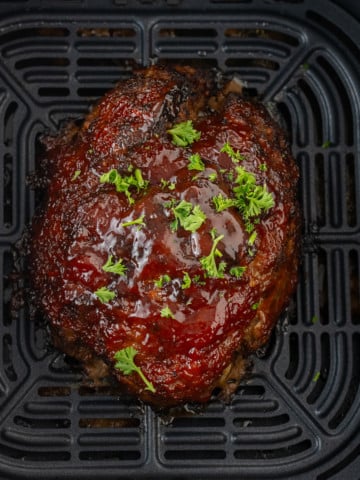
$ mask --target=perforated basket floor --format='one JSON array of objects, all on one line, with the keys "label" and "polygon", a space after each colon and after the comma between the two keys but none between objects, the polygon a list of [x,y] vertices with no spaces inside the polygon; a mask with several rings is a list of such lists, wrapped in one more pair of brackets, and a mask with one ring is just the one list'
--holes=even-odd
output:
[{"label": "perforated basket floor", "polygon": [[[164,1],[20,0],[0,3],[0,296],[1,300],[0,319],[0,479],[12,479],[208,479],[217,478],[232,479],[360,479],[360,191],[359,122],[360,117],[359,24],[346,9],[324,0]],[[90,105],[119,79],[129,76],[135,63],[147,64],[156,59],[191,62],[236,73],[246,82],[245,93],[277,104],[290,135],[290,140],[301,171],[300,195],[304,214],[304,250],[300,281],[293,305],[276,332],[267,350],[254,359],[253,376],[239,388],[230,406],[214,400],[201,414],[181,415],[167,423],[147,408],[109,388],[95,390],[85,384],[78,366],[50,347],[43,319],[30,320],[27,306],[13,319],[10,304],[13,265],[12,246],[19,239],[34,210],[37,199],[25,180],[34,169],[39,134],[49,129],[55,131],[64,119],[82,116]]]}]

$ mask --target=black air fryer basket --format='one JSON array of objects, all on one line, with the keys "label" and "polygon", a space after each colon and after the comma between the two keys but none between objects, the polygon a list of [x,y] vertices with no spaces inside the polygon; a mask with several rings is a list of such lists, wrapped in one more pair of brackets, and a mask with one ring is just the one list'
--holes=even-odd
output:
[{"label": "black air fryer basket", "polygon": [[[360,136],[359,5],[357,1],[293,0],[136,0],[1,0],[0,5],[0,293],[0,480],[216,479],[359,480],[360,474]],[[66,119],[83,117],[90,106],[119,79],[128,77],[136,64],[147,65],[159,59],[217,68],[240,77],[245,84],[244,93],[277,107],[286,129],[301,172],[299,191],[304,216],[302,269],[296,295],[267,348],[254,357],[253,376],[242,383],[229,406],[215,399],[201,412],[165,419],[112,387],[94,388],[83,379],[79,365],[51,347],[43,318],[31,319],[26,303],[14,317],[11,305],[14,264],[13,247],[21,238],[39,199],[27,181],[33,171],[41,133],[58,129]]]}]

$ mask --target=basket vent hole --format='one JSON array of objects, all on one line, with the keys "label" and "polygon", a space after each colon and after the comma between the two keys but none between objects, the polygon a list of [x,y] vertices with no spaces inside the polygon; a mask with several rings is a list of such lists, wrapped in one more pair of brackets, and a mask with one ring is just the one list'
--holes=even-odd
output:
[{"label": "basket vent hole", "polygon": [[63,87],[42,87],[38,89],[38,93],[40,97],[65,97],[69,96],[70,92],[69,88]]},{"label": "basket vent hole", "polygon": [[118,450],[109,450],[103,451],[99,450],[93,451],[84,451],[79,453],[79,459],[85,461],[92,461],[97,462],[102,460],[123,461],[121,462],[133,461],[138,460],[141,456],[141,452],[137,450],[122,450],[116,449]]},{"label": "basket vent hole", "polygon": [[166,459],[171,461],[178,460],[184,461],[205,460],[210,462],[217,460],[222,460],[226,458],[226,453],[224,450],[208,449],[194,449],[189,450],[187,449],[167,450],[164,455]]},{"label": "basket vent hole", "polygon": [[349,255],[350,282],[351,302],[351,320],[354,325],[360,325],[360,283],[359,260],[359,253],[355,250],[350,250]]},{"label": "basket vent hole", "polygon": [[70,428],[71,424],[70,419],[66,418],[41,418],[18,416],[14,416],[14,424],[20,427],[26,428],[37,429],[66,429]]},{"label": "basket vent hole", "polygon": [[159,32],[159,37],[166,38],[205,38],[209,38],[207,37],[213,38],[217,36],[217,32],[215,29],[195,28],[174,28],[172,29],[161,29]]},{"label": "basket vent hole", "polygon": [[310,440],[307,439],[300,442],[284,447],[271,449],[241,450],[236,450],[234,453],[235,458],[245,460],[266,460],[280,458],[284,458],[294,456],[299,454],[308,450],[313,446]]},{"label": "basket vent hole", "polygon": [[281,415],[258,417],[238,417],[233,420],[234,427],[240,428],[247,427],[245,428],[252,427],[254,428],[271,427],[285,424],[289,422],[290,418],[288,414],[279,414]]},{"label": "basket vent hole", "polygon": [[13,353],[12,338],[9,334],[3,335],[3,348],[2,359],[5,373],[7,377],[10,381],[16,381],[18,377],[13,363]]},{"label": "basket vent hole", "polygon": [[321,363],[319,372],[315,372],[313,379],[314,388],[308,396],[306,401],[310,404],[313,404],[318,398],[323,390],[327,380],[327,376],[329,371],[331,354],[330,347],[330,343],[329,334],[325,333],[321,335],[320,343],[321,347]]},{"label": "basket vent hole", "polygon": [[93,428],[112,428],[116,429],[121,428],[138,428],[140,424],[140,420],[134,417],[130,418],[122,417],[124,418],[81,418],[79,421],[79,427],[82,428],[92,429]]},{"label": "basket vent hole", "polygon": [[136,37],[136,31],[132,28],[99,28],[95,27],[93,28],[81,28],[77,30],[76,34],[80,37],[91,38],[91,37],[98,38],[123,38],[123,37],[127,38]]},{"label": "basket vent hole", "polygon": [[38,395],[41,397],[67,397],[71,395],[71,389],[70,387],[60,386],[44,386],[38,388]]},{"label": "basket vent hole", "polygon": [[292,332],[289,336],[289,363],[285,376],[288,380],[292,380],[294,378],[299,366],[299,342],[297,333]]},{"label": "basket vent hole", "polygon": [[346,202],[347,222],[350,227],[355,227],[357,223],[357,215],[356,204],[357,206],[356,197],[356,172],[354,156],[353,154],[347,154],[345,158],[346,176],[346,187]]},{"label": "basket vent hole", "polygon": [[225,62],[226,66],[232,69],[262,69],[276,71],[280,69],[279,63],[272,60],[267,59],[263,58],[256,58],[252,59],[248,58],[228,58]]},{"label": "basket vent hole", "polygon": [[231,28],[227,28],[224,33],[226,38],[242,38],[247,39],[251,38],[263,40],[267,40],[285,43],[291,46],[299,46],[299,40],[292,36],[279,31],[266,29],[247,29]]},{"label": "basket vent hole", "polygon": [[[13,200],[14,193],[13,190],[13,156],[9,153],[5,153],[3,160],[3,174],[2,178],[3,186],[3,197],[2,201],[3,207],[3,225],[5,229],[9,229],[13,224],[14,219],[13,216],[13,209],[15,206]],[[1,219],[1,213],[0,216]]]},{"label": "basket vent hole", "polygon": [[352,343],[350,353],[352,355],[352,359],[351,365],[352,371],[350,380],[347,385],[348,389],[343,402],[338,410],[329,422],[329,428],[334,429],[338,428],[341,423],[343,422],[350,410],[353,406],[356,399],[358,395],[360,384],[360,372],[359,368],[360,360],[360,333],[355,333],[352,338]]}]

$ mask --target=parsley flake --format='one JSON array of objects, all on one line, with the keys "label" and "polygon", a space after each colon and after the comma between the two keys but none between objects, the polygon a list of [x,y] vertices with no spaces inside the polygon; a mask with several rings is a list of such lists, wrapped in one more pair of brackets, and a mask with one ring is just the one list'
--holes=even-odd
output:
[{"label": "parsley flake", "polygon": [[71,179],[71,181],[75,181],[80,175],[81,174],[81,170],[76,170],[73,175]]},{"label": "parsley flake", "polygon": [[126,176],[122,176],[116,169],[112,169],[105,173],[100,176],[100,183],[109,183],[114,184],[117,192],[121,192],[125,194],[130,204],[134,204],[134,200],[131,195],[130,190],[129,192],[130,187],[135,187],[138,193],[140,189],[145,189],[148,185],[149,182],[143,179],[141,171],[137,167],[131,175]]},{"label": "parsley flake", "polygon": [[195,207],[192,203],[182,200],[177,205],[172,207],[171,209],[175,217],[174,221],[171,222],[171,229],[174,231],[178,229],[179,223],[185,230],[189,231],[194,232],[199,229],[206,219],[206,215],[201,209],[199,205],[195,205]]},{"label": "parsley flake", "polygon": [[220,212],[224,210],[233,206],[236,206],[236,200],[232,198],[226,197],[219,193],[218,195],[213,197],[212,200],[214,205],[217,212]]},{"label": "parsley flake", "polygon": [[166,318],[170,318],[175,319],[175,316],[171,310],[168,306],[166,306],[160,310],[160,316]]},{"label": "parsley flake", "polygon": [[168,188],[170,190],[174,190],[176,186],[176,183],[169,180],[166,180],[162,178],[160,181],[161,182],[161,186],[164,190],[164,188]]},{"label": "parsley flake", "polygon": [[205,166],[198,152],[194,154],[190,155],[189,160],[188,169],[191,170],[203,171],[205,168]]},{"label": "parsley flake", "polygon": [[185,271],[184,274],[182,281],[181,287],[182,289],[186,289],[190,287],[192,282],[189,273]]},{"label": "parsley flake", "polygon": [[155,286],[159,288],[162,288],[164,285],[164,283],[168,283],[171,281],[171,277],[167,274],[162,274],[164,275],[160,275],[160,277],[156,280],[154,282]]},{"label": "parsley flake", "polygon": [[217,180],[217,174],[215,171],[214,173],[210,173],[208,176],[209,181],[214,182]]},{"label": "parsley flake", "polygon": [[156,391],[153,385],[145,376],[140,367],[136,365],[134,359],[138,352],[134,347],[130,346],[116,352],[114,356],[115,363],[114,367],[119,370],[125,375],[129,375],[134,372],[138,374],[146,386],[146,390],[148,390],[153,393]]},{"label": "parsley flake", "polygon": [[247,267],[245,266],[234,266],[230,268],[229,273],[239,279],[240,278],[242,277],[245,272]]},{"label": "parsley flake", "polygon": [[139,229],[140,228],[145,225],[144,221],[143,221],[145,216],[143,215],[142,215],[136,219],[130,221],[124,222],[119,225],[122,227],[126,227],[134,225],[139,225]]},{"label": "parsley flake", "polygon": [[210,232],[213,239],[213,244],[210,252],[208,256],[200,258],[200,262],[202,267],[206,273],[207,276],[213,278],[224,278],[224,273],[226,266],[226,262],[221,262],[217,266],[215,257],[222,257],[222,253],[217,249],[217,245],[224,237],[224,235],[220,235],[214,239],[216,232],[214,229]]},{"label": "parsley flake", "polygon": [[226,142],[220,151],[222,153],[227,153],[228,155],[234,163],[239,163],[239,162],[244,160],[246,158],[237,150],[235,151],[231,145],[227,142]]},{"label": "parsley flake", "polygon": [[193,128],[192,120],[188,120],[175,125],[175,126],[167,131],[172,137],[172,141],[176,146],[185,147],[200,139],[201,134],[202,133]]},{"label": "parsley flake", "polygon": [[113,262],[113,256],[111,255],[110,254],[106,262],[102,267],[102,270],[106,272],[113,273],[117,274],[121,276],[125,276],[127,268],[126,267],[123,263],[123,259],[118,260],[117,262]]},{"label": "parsley flake", "polygon": [[116,295],[116,293],[110,290],[106,287],[105,286],[98,289],[94,292],[95,294],[102,303],[107,303],[114,299]]}]

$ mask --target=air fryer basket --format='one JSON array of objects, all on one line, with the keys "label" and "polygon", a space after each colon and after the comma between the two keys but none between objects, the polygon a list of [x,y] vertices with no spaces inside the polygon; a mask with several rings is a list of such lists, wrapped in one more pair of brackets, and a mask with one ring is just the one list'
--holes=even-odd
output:
[{"label": "air fryer basket", "polygon": [[[360,117],[359,24],[346,1],[346,10],[329,0],[202,0],[19,0],[0,2],[0,301],[0,479],[48,479],[211,479],[221,477],[225,479],[359,479],[360,462],[360,194],[359,121]],[[229,406],[215,399],[201,412],[164,419],[145,406],[109,387],[96,389],[84,381],[77,364],[51,348],[43,318],[30,319],[26,303],[15,318],[12,314],[11,301],[14,264],[12,250],[30,219],[38,199],[26,180],[34,169],[39,137],[44,131],[56,131],[65,119],[83,116],[93,102],[119,79],[129,76],[135,64],[149,64],[160,59],[193,63],[237,74],[245,83],[245,94],[276,105],[290,135],[290,141],[301,172],[299,193],[304,214],[302,267],[299,285],[292,305],[281,321],[268,347],[254,358],[253,376],[242,384]]]}]

